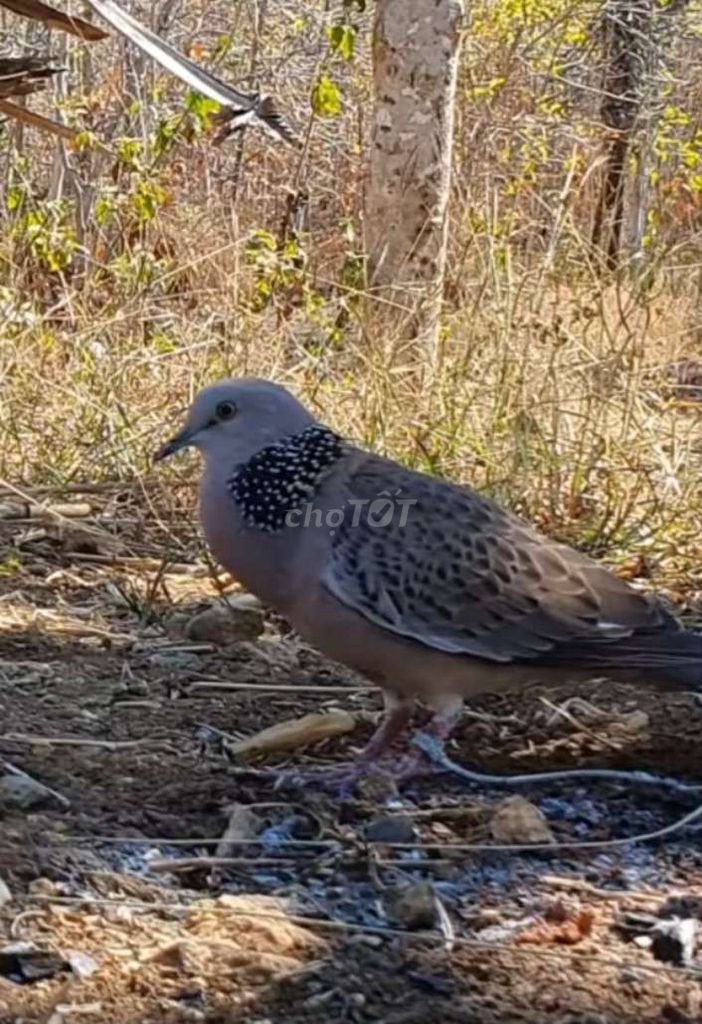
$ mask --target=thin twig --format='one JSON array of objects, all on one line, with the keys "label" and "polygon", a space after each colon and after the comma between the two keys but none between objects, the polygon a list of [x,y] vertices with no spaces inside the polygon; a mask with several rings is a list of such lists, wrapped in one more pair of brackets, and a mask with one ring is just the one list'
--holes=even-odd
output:
[{"label": "thin twig", "polygon": [[667,776],[658,776],[639,770],[630,771],[610,769],[571,769],[552,772],[532,773],[508,776],[477,772],[464,768],[448,757],[432,737],[419,733],[413,738],[412,743],[425,753],[431,762],[446,771],[470,782],[490,786],[516,786],[575,779],[598,779],[650,786],[663,786],[677,792],[687,794],[699,794],[702,790],[702,785],[685,783]]},{"label": "thin twig", "polygon": [[[105,554],[82,552],[71,552],[71,560],[92,563],[100,565],[121,566],[140,569],[147,571],[158,571],[162,563],[161,559],[153,558],[146,556],[130,556],[115,554]],[[173,562],[169,567],[169,574],[199,574],[204,575],[204,568],[196,563]]]},{"label": "thin twig", "polygon": [[[148,862],[148,870],[158,873],[178,873],[193,870],[211,869],[220,867],[235,868],[245,867],[256,869],[263,867],[299,866],[300,861],[291,855],[282,857],[204,857],[182,858],[170,860],[166,859],[155,859]],[[313,864],[314,858],[308,858],[309,862]]]},{"label": "thin twig", "polygon": [[123,482],[117,482],[97,484],[92,483],[42,485],[42,486],[23,487],[20,492],[15,486],[0,480],[0,494],[16,494],[20,493],[27,499],[32,499],[39,495],[52,494],[95,494],[129,490],[131,484]]},{"label": "thin twig", "polygon": [[580,731],[589,736],[597,742],[602,744],[617,752],[620,748],[606,736],[602,736],[588,726],[578,720],[569,710],[554,703],[545,697],[541,696],[540,701],[553,712],[567,721]]},{"label": "thin twig", "polygon": [[236,683],[211,680],[198,680],[184,684],[184,691],[189,694],[196,690],[206,690],[222,692],[235,691],[259,691],[263,692],[300,694],[304,693],[323,694],[350,694],[378,692],[376,687],[368,686],[341,686],[278,684],[254,684],[246,682]]},{"label": "thin twig", "polygon": [[[60,837],[59,843],[86,843],[124,845],[132,844],[140,846],[217,846],[222,838],[202,838],[198,837],[188,838],[113,836],[89,836],[69,835]],[[286,839],[282,838],[275,841],[277,846],[299,846],[304,847],[339,848],[342,842],[351,842],[347,839],[332,840],[318,839]],[[238,846],[258,846],[264,844],[261,839],[247,839],[243,838],[236,841]],[[280,806],[284,805],[271,803],[249,805],[255,808]],[[295,807],[299,805],[292,804],[288,806]]]},{"label": "thin twig", "polygon": [[12,732],[0,735],[0,742],[5,741],[12,743],[16,743],[58,746],[85,747],[99,748],[113,751],[148,746],[154,747],[167,743],[166,739],[148,739],[124,741],[115,741],[84,739],[77,737],[56,737],[24,734]]},{"label": "thin twig", "polygon": [[[544,876],[540,879],[541,885],[569,892],[583,893],[593,897],[608,900],[636,900],[657,905],[661,903],[661,893],[657,893],[616,889],[611,890],[603,889],[581,879],[556,876]],[[691,889],[686,888],[684,893],[689,894]]]}]

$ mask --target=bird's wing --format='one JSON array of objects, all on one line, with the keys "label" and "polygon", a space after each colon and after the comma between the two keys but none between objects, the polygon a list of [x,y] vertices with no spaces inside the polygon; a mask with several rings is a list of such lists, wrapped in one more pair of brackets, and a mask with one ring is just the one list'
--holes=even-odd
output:
[{"label": "bird's wing", "polygon": [[538,658],[573,641],[600,647],[637,632],[654,631],[671,622],[668,614],[586,556],[548,540],[481,495],[372,456],[363,461],[346,482],[344,519],[332,536],[331,555],[323,577],[323,585],[340,601],[388,630],[438,650],[504,662]]},{"label": "bird's wing", "polygon": [[295,135],[278,110],[272,98],[243,93],[205,70],[184,56],[111,0],[88,0],[93,9],[113,27],[172,74],[200,93],[221,104],[224,110],[220,119],[228,121],[228,125],[221,138],[242,127],[254,118],[273,134],[286,142],[295,144]]},{"label": "bird's wing", "polygon": [[227,107],[215,116],[214,120],[222,125],[215,141],[219,143],[241,130],[255,117],[259,124],[263,128],[271,135],[280,139],[289,144],[299,148],[300,144],[299,138],[278,109],[275,100],[270,96],[263,96],[253,111],[246,111],[242,114]]},{"label": "bird's wing", "polygon": [[111,0],[88,0],[92,8],[117,31],[154,59],[169,72],[183,81],[195,90],[225,106],[235,106],[246,109],[254,109],[259,98],[255,95],[242,93],[203,69],[183,55]]},{"label": "bird's wing", "polygon": [[80,18],[66,14],[38,0],[0,0],[0,6],[10,10],[22,16],[42,21],[50,27],[60,29],[87,41],[98,41],[107,37],[108,33],[96,26]]}]

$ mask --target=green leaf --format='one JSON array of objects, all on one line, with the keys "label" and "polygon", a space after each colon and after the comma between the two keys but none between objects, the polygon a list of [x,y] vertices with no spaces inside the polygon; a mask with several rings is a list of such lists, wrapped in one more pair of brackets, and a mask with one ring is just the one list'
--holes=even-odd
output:
[{"label": "green leaf", "polygon": [[210,119],[212,115],[218,113],[221,109],[221,105],[216,101],[196,92],[190,92],[186,98],[186,108],[195,118],[201,128],[206,129],[209,125]]},{"label": "green leaf", "polygon": [[11,186],[8,191],[6,199],[7,208],[10,212],[14,212],[20,209],[25,199],[25,190],[23,186]]},{"label": "green leaf", "polygon": [[313,87],[311,100],[314,113],[321,117],[335,117],[340,115],[342,108],[341,94],[337,85],[326,75],[321,75]]},{"label": "green leaf", "polygon": [[353,60],[355,53],[355,45],[356,33],[354,28],[347,24],[341,24],[331,27],[329,34],[331,47],[332,51],[340,54],[345,60],[349,62]]}]

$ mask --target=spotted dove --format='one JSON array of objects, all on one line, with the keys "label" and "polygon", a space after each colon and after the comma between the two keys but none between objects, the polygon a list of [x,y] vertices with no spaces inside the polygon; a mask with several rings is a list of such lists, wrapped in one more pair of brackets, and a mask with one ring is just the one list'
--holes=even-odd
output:
[{"label": "spotted dove", "polygon": [[355,766],[357,776],[367,769],[406,728],[418,700],[433,712],[428,733],[442,743],[459,717],[464,698],[526,684],[605,675],[657,685],[694,689],[702,686],[702,636],[685,630],[660,602],[641,593],[584,554],[545,537],[488,498],[469,488],[414,471],[351,444],[322,424],[284,388],[262,379],[225,380],[199,392],[182,430],[156,454],[161,459],[191,445],[205,458],[199,502],[205,535],[217,560],[249,589],[287,618],[302,636],[330,657],[355,669],[380,686],[385,694],[385,717]]}]

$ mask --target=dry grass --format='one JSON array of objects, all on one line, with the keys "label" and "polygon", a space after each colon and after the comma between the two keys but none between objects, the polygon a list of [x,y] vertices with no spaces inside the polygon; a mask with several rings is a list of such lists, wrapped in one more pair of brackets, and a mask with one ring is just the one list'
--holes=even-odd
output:
[{"label": "dry grass", "polygon": [[[217,152],[200,136],[155,149],[160,127],[182,121],[176,92],[153,98],[151,78],[139,78],[141,105],[136,119],[114,103],[129,76],[114,43],[107,64],[74,60],[68,117],[78,113],[107,139],[108,150],[68,156],[72,170],[56,194],[55,152],[35,136],[15,137],[4,155],[9,188],[22,190],[22,206],[5,214],[0,297],[0,476],[14,487],[141,478],[148,498],[167,519],[175,498],[191,503],[192,462],[152,473],[150,456],[198,386],[224,375],[252,374],[273,377],[297,389],[327,421],[360,441],[424,469],[483,487],[551,532],[618,561],[645,552],[658,582],[699,573],[702,524],[702,406],[684,403],[671,382],[671,364],[700,353],[699,238],[691,222],[681,244],[679,226],[638,277],[603,281],[587,252],[580,185],[595,172],[592,167],[576,179],[563,167],[571,130],[560,124],[544,175],[519,193],[505,189],[501,170],[491,170],[506,136],[522,145],[526,129],[515,115],[516,86],[485,106],[477,105],[465,86],[496,71],[498,44],[468,49],[462,93],[443,351],[428,372],[426,355],[403,340],[401,311],[390,315],[382,337],[373,334],[358,237],[363,178],[362,150],[369,90],[366,39],[360,33],[358,63],[330,69],[345,88],[345,112],[338,122],[313,124],[309,151],[302,159],[255,136]],[[323,15],[309,3],[307,47],[297,47],[292,11],[267,12],[272,33],[260,41],[252,73],[277,88],[304,130],[310,82],[327,55]],[[263,229],[278,241],[290,189],[309,193],[307,223],[293,248],[268,249],[255,233]],[[202,20],[216,5],[191,4],[177,23],[171,38],[212,42],[223,23]],[[50,218],[39,234],[60,259],[78,241],[69,263],[52,270],[27,230],[27,213],[49,210]],[[240,22],[238,49],[225,63],[235,77],[254,51],[255,27]],[[152,215],[143,219],[138,202],[145,186],[157,190]],[[138,140],[138,157],[125,157],[124,137]],[[81,205],[91,215],[78,232],[75,211]],[[596,165],[597,131],[584,155]],[[558,202],[553,201],[554,167],[559,169]],[[110,217],[97,218],[101,203],[110,205]],[[59,197],[47,206],[48,187]]]}]

